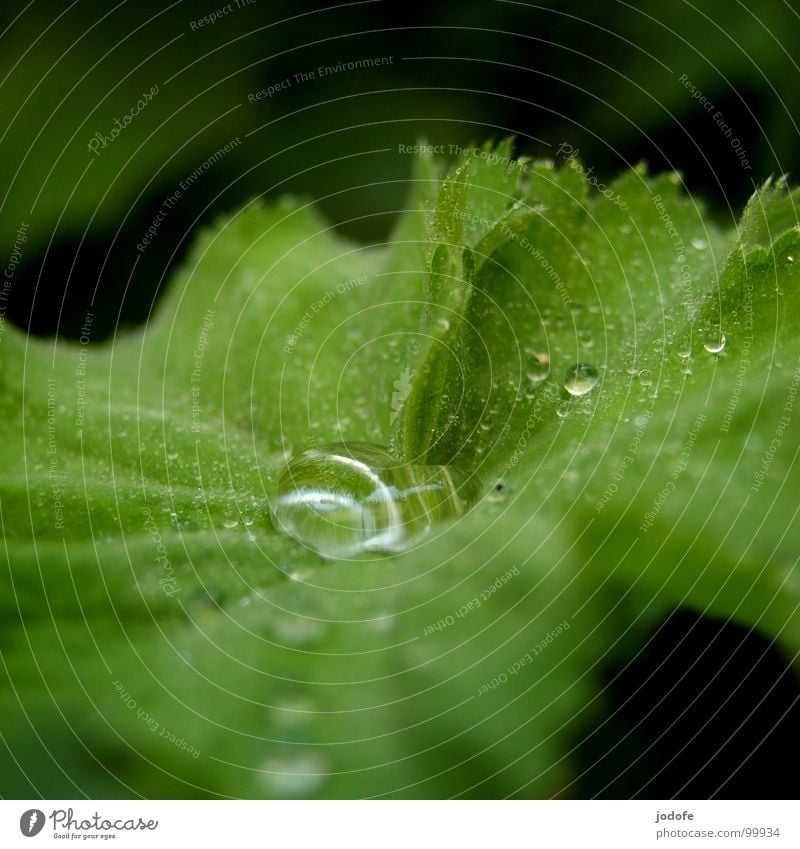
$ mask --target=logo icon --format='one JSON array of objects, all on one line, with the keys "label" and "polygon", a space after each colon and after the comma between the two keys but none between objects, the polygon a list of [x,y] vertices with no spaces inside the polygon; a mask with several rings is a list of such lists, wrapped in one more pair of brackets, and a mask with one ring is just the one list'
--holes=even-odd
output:
[{"label": "logo icon", "polygon": [[23,835],[30,837],[36,836],[43,829],[45,822],[45,815],[40,809],[31,809],[24,812],[20,818],[20,829]]}]

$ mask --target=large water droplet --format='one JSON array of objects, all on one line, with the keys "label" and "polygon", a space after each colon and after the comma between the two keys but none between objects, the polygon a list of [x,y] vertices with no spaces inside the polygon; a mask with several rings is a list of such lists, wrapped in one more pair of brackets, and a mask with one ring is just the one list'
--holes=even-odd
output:
[{"label": "large water droplet", "polygon": [[715,354],[721,352],[724,348],[726,344],[726,335],[720,330],[715,330],[708,334],[704,343],[704,347],[707,352]]},{"label": "large water droplet", "polygon": [[310,449],[289,462],[279,478],[276,496],[272,503],[273,520],[276,527],[326,558],[347,558],[366,551],[399,552],[407,550],[438,521],[462,515],[479,494],[478,481],[449,466],[402,464],[382,446],[362,442],[334,443]]},{"label": "large water droplet", "polygon": [[564,387],[569,394],[575,396],[580,396],[584,395],[593,389],[597,384],[599,380],[599,376],[597,371],[592,365],[585,363],[580,363],[568,369],[565,376]]}]

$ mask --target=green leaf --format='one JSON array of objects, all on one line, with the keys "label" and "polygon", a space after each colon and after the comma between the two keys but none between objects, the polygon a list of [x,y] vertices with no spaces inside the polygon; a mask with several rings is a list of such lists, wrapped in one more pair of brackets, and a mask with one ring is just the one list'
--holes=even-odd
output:
[{"label": "green leaf", "polygon": [[[152,325],[104,346],[32,340],[4,327],[0,403],[7,426],[0,450],[2,712],[2,793],[30,796],[545,796],[570,790],[574,742],[603,709],[600,665],[635,650],[641,631],[678,605],[741,621],[777,641],[791,657],[800,649],[795,539],[800,351],[796,326],[800,251],[794,199],[781,182],[768,184],[750,201],[737,232],[721,232],[671,175],[650,177],[639,167],[597,194],[577,161],[563,167],[512,160],[508,141],[473,149],[440,180],[439,164],[423,156],[412,178],[412,197],[389,244],[365,247],[344,239],[304,201],[288,199],[270,207],[254,202],[201,235]],[[453,463],[480,481],[484,496],[464,518],[443,523],[420,545],[403,555],[327,563],[273,529],[268,504],[285,459],[309,445],[340,440],[390,443],[406,462]],[[598,384],[577,398],[563,388],[568,371],[583,362],[597,371]]]}]

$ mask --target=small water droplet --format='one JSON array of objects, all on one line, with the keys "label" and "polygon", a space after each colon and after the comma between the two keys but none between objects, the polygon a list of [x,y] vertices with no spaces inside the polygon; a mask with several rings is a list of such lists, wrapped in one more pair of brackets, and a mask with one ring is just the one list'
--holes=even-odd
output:
[{"label": "small water droplet", "polygon": [[444,318],[438,318],[435,323],[437,328],[440,332],[445,333],[450,329],[450,323],[448,319]]},{"label": "small water droplet", "polygon": [[696,238],[691,240],[691,244],[694,249],[700,251],[707,249],[708,245],[707,241],[703,239]]},{"label": "small water droplet", "polygon": [[791,255],[787,255],[787,262],[791,264],[792,263],[794,262],[794,257]]},{"label": "small water droplet", "polygon": [[179,456],[179,452],[169,452],[167,455],[167,459],[171,461],[177,460]]},{"label": "small water droplet", "polygon": [[568,369],[565,376],[564,387],[569,394],[573,396],[581,396],[586,394],[596,386],[599,380],[599,376],[597,371],[592,365],[585,363],[580,363]]},{"label": "small water droplet", "polygon": [[326,559],[347,558],[366,551],[399,552],[407,550],[429,531],[435,522],[462,515],[478,497],[479,481],[450,466],[402,464],[382,446],[361,442],[333,444],[310,449],[289,462],[279,478],[276,496],[272,504],[272,516],[276,529],[296,539]]},{"label": "small water droplet", "polygon": [[530,358],[527,368],[526,375],[529,381],[534,384],[538,384],[546,380],[550,372],[550,357],[545,353],[533,353]]},{"label": "small water droplet", "polygon": [[564,419],[569,415],[570,405],[568,401],[560,401],[556,407],[556,413],[559,418]]},{"label": "small water droplet", "polygon": [[643,386],[648,386],[652,385],[653,381],[652,376],[652,372],[648,369],[643,369],[638,372],[638,379],[639,383]]},{"label": "small water droplet", "polygon": [[712,331],[706,338],[704,342],[704,349],[708,352],[713,354],[720,353],[725,348],[726,342],[726,337],[723,331]]},{"label": "small water droplet", "polygon": [[683,359],[688,359],[691,355],[691,349],[689,347],[677,351],[678,356]]},{"label": "small water droplet", "polygon": [[236,528],[239,524],[238,520],[234,519],[227,519],[223,521],[223,525],[226,529],[231,530]]}]

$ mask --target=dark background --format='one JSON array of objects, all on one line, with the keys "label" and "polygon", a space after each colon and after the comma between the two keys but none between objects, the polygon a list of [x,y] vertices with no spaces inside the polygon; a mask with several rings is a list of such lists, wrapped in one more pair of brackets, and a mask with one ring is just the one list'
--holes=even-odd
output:
[{"label": "dark background", "polygon": [[[379,241],[387,235],[406,197],[411,158],[398,149],[423,137],[433,144],[460,145],[515,133],[518,153],[554,158],[559,144],[569,142],[603,182],[641,160],[653,171],[678,169],[691,193],[722,223],[732,224],[755,185],[771,174],[798,173],[800,19],[794,7],[780,0],[758,2],[587,2],[583,3],[437,2],[418,7],[374,0],[337,6],[242,0],[213,24],[192,28],[192,23],[226,4],[41,3],[2,9],[0,171],[2,252],[9,255],[22,222],[30,226],[7,306],[7,318],[35,334],[78,338],[87,309],[95,315],[92,343],[145,322],[197,229],[256,195],[302,194],[314,197],[337,227],[358,240]],[[798,682],[769,644],[732,626],[677,612],[626,665],[606,670],[614,708],[591,744],[579,745],[580,795],[770,797],[795,795],[774,764],[797,762]],[[202,163],[235,137],[242,142],[207,168],[171,208],[146,251],[136,248],[167,197]],[[107,134],[154,84],[159,93],[98,156],[87,149],[95,133]],[[380,56],[386,63],[297,82],[294,74]],[[751,167],[746,169],[712,115],[717,111],[739,141]],[[705,111],[680,79],[684,74],[715,107]],[[252,103],[247,96],[287,79],[290,86]],[[711,678],[712,684],[687,716],[682,709]]]}]

